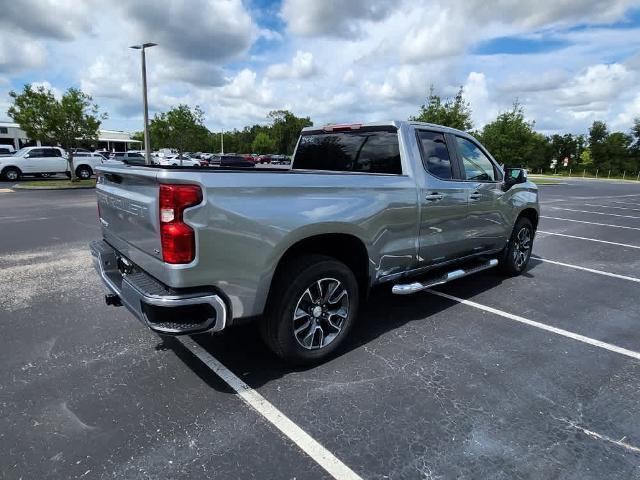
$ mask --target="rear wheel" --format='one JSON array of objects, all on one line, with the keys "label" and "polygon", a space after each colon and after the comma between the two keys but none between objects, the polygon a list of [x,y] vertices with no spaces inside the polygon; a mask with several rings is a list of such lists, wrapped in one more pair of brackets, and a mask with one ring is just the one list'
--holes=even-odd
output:
[{"label": "rear wheel", "polygon": [[21,171],[18,169],[14,167],[9,167],[5,169],[4,169],[2,173],[2,176],[5,180],[10,181],[16,181],[20,179],[21,175]]},{"label": "rear wheel", "polygon": [[337,349],[347,336],[357,314],[359,299],[357,281],[352,271],[344,264],[330,257],[319,255],[307,255],[291,260],[274,280],[274,289],[271,293],[265,316],[261,324],[261,335],[272,351],[288,362],[296,364],[308,364],[323,361]]},{"label": "rear wheel", "polygon": [[93,173],[90,167],[83,165],[79,166],[76,170],[76,176],[84,180],[89,179]]},{"label": "rear wheel", "polygon": [[532,250],[534,235],[534,229],[530,220],[523,217],[517,221],[508,244],[503,252],[499,267],[502,272],[510,276],[516,276],[520,274],[525,270],[530,258]]}]

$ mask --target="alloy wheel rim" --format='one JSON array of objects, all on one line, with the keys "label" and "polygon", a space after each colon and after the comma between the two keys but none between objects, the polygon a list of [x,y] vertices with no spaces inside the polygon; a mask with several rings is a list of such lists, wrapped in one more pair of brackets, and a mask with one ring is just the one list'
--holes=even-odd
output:
[{"label": "alloy wheel rim", "polygon": [[528,227],[522,227],[516,236],[516,239],[513,251],[513,259],[515,264],[518,269],[522,268],[528,259],[531,249],[531,233]]},{"label": "alloy wheel rim", "polygon": [[10,180],[16,180],[17,178],[18,177],[16,172],[12,170],[11,169],[8,173],[7,171],[7,178]]},{"label": "alloy wheel rim", "polygon": [[80,176],[82,179],[86,179],[90,176],[88,171],[86,170],[81,170],[80,172]]},{"label": "alloy wheel rim", "polygon": [[340,281],[334,278],[323,278],[310,285],[301,295],[294,310],[293,319],[293,330],[297,343],[302,347],[308,350],[317,350],[325,347],[334,341],[342,330],[349,313],[349,299],[348,292]]}]

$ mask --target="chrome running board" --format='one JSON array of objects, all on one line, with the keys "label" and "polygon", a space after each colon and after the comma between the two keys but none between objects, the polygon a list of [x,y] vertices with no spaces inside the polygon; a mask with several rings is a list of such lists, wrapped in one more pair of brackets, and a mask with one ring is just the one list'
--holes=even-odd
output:
[{"label": "chrome running board", "polygon": [[451,281],[492,268],[498,265],[498,259],[491,259],[481,264],[473,267],[462,269],[457,269],[446,273],[439,277],[423,282],[415,282],[407,284],[397,284],[393,286],[392,291],[393,294],[402,295],[406,295],[415,293],[435,286],[447,283]]}]

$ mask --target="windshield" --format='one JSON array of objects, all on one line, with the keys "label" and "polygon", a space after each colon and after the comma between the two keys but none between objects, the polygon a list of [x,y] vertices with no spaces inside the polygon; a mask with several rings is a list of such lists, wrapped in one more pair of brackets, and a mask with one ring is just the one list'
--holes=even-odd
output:
[{"label": "windshield", "polygon": [[28,147],[25,147],[13,153],[13,156],[23,156],[26,152],[28,149]]}]

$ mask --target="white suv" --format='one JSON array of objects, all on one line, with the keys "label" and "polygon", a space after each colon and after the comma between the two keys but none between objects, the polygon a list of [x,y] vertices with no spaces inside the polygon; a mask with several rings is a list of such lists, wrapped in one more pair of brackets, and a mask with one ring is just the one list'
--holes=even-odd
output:
[{"label": "white suv", "polygon": [[[17,180],[23,175],[68,173],[68,168],[66,154],[64,150],[58,147],[26,147],[19,150],[10,156],[0,157],[0,175],[4,180],[13,181]],[[104,157],[96,153],[78,152],[74,156],[74,163],[76,175],[81,178],[86,179],[90,178],[93,173],[95,166],[103,161]]]}]

